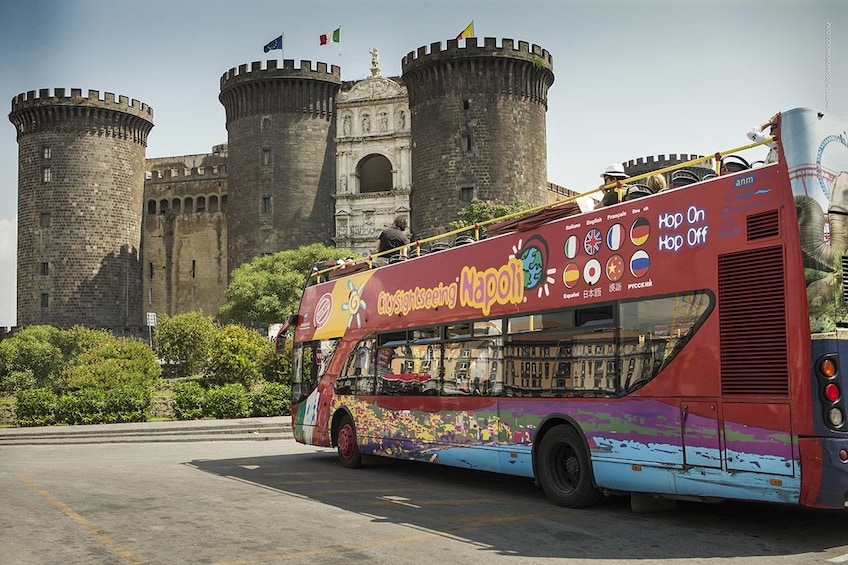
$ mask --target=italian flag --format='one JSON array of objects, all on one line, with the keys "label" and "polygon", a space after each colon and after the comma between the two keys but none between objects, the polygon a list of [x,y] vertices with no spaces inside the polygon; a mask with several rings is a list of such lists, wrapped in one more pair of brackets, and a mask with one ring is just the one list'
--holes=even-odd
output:
[{"label": "italian flag", "polygon": [[331,42],[336,43],[340,43],[340,27],[331,32],[327,34],[323,34],[319,36],[320,45],[325,45]]}]

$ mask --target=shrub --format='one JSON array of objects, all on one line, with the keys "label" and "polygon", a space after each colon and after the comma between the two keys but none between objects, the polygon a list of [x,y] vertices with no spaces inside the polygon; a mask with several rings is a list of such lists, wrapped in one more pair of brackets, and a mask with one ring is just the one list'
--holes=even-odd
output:
[{"label": "shrub", "polygon": [[238,325],[227,325],[217,330],[215,339],[210,352],[210,358],[207,368],[205,380],[209,386],[237,383],[247,388],[261,380],[261,363],[266,353],[271,349],[271,345],[267,339],[255,331]]},{"label": "shrub", "polygon": [[152,393],[154,389],[161,370],[153,353],[147,345],[139,339],[111,337],[100,341],[77,357],[75,363],[65,371],[67,385],[71,388],[81,389],[94,388],[104,390],[119,388],[126,386],[141,386]]},{"label": "shrub", "polygon": [[268,382],[262,388],[251,391],[248,396],[249,400],[251,417],[265,417],[287,415],[291,415],[291,391],[288,385],[280,383]]},{"label": "shrub", "polygon": [[216,328],[211,317],[204,316],[201,312],[189,312],[172,317],[163,316],[155,330],[155,336],[158,354],[163,360],[176,366],[178,376],[188,376],[204,368],[216,333]]},{"label": "shrub", "polygon": [[56,421],[55,415],[57,400],[56,394],[49,389],[43,388],[24,390],[18,392],[16,396],[17,404],[17,417],[18,425],[22,427],[53,425]]},{"label": "shrub", "polygon": [[105,404],[105,412],[109,421],[116,422],[144,422],[148,419],[152,396],[150,390],[141,386],[126,386],[110,390],[106,393]]},{"label": "shrub", "polygon": [[63,423],[75,425],[84,424],[95,424],[108,423],[116,421],[114,416],[110,416],[107,406],[107,394],[104,390],[92,388],[87,388],[63,394],[59,397],[57,410]]},{"label": "shrub", "polygon": [[291,383],[291,340],[287,340],[284,351],[282,355],[277,355],[274,351],[272,347],[266,352],[261,361],[260,365],[263,378],[266,382]]},{"label": "shrub", "polygon": [[244,418],[249,416],[250,412],[246,390],[241,384],[232,383],[219,386],[213,387],[208,390],[205,397],[203,415],[218,419],[223,419]]},{"label": "shrub", "polygon": [[31,369],[26,369],[22,370],[13,370],[5,374],[0,374],[0,391],[15,393],[19,391],[36,388],[36,379]]},{"label": "shrub", "polygon": [[15,392],[7,386],[15,382],[17,378],[8,379],[12,374],[29,371],[35,381],[34,386],[40,388],[49,388],[55,391],[62,389],[61,371],[69,363],[62,350],[56,343],[63,343],[62,330],[51,326],[43,325],[36,325],[22,328],[7,339],[0,341],[0,374],[5,391]]},{"label": "shrub", "polygon": [[203,409],[205,392],[202,386],[195,381],[187,381],[175,384],[173,389],[174,393],[174,406],[173,406],[175,417],[179,420],[191,420],[203,418]]}]

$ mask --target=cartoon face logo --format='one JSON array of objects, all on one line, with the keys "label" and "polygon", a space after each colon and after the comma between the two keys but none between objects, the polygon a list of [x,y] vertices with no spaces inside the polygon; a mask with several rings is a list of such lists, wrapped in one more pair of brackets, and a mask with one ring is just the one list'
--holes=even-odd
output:
[{"label": "cartoon face logo", "polygon": [[524,248],[519,258],[522,262],[525,275],[524,280],[525,289],[530,290],[535,288],[541,283],[544,266],[542,251],[536,245],[532,245]]},{"label": "cartoon face logo", "polygon": [[523,264],[525,290],[538,289],[538,296],[549,295],[550,291],[549,285],[555,282],[553,276],[556,272],[556,268],[546,269],[548,254],[548,245],[545,239],[537,235],[533,235],[525,243],[522,239],[512,248],[515,255]]}]

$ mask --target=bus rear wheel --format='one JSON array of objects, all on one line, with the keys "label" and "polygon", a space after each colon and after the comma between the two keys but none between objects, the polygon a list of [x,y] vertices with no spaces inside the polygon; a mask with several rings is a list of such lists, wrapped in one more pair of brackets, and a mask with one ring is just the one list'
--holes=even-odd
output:
[{"label": "bus rear wheel", "polygon": [[589,506],[598,503],[602,497],[602,493],[594,486],[590,459],[579,433],[572,426],[561,424],[550,429],[542,438],[537,456],[537,477],[546,496],[557,505],[573,508]]},{"label": "bus rear wheel", "polygon": [[361,466],[362,456],[357,443],[354,425],[350,416],[344,416],[340,423],[336,441],[338,457],[340,462],[344,467],[351,468],[358,468]]}]

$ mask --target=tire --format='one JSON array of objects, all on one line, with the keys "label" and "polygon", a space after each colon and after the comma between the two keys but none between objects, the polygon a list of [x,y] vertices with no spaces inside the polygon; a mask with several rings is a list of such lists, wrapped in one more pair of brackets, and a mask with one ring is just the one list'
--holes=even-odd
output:
[{"label": "tire", "polygon": [[553,427],[544,435],[539,446],[537,456],[537,477],[546,496],[557,505],[572,508],[576,508],[594,505],[600,501],[603,495],[595,486],[590,459],[580,434],[570,425],[561,424]]},{"label": "tire", "polygon": [[362,461],[362,455],[356,440],[355,428],[350,416],[346,415],[341,419],[337,435],[336,443],[339,462],[346,468],[357,468],[361,467]]}]

